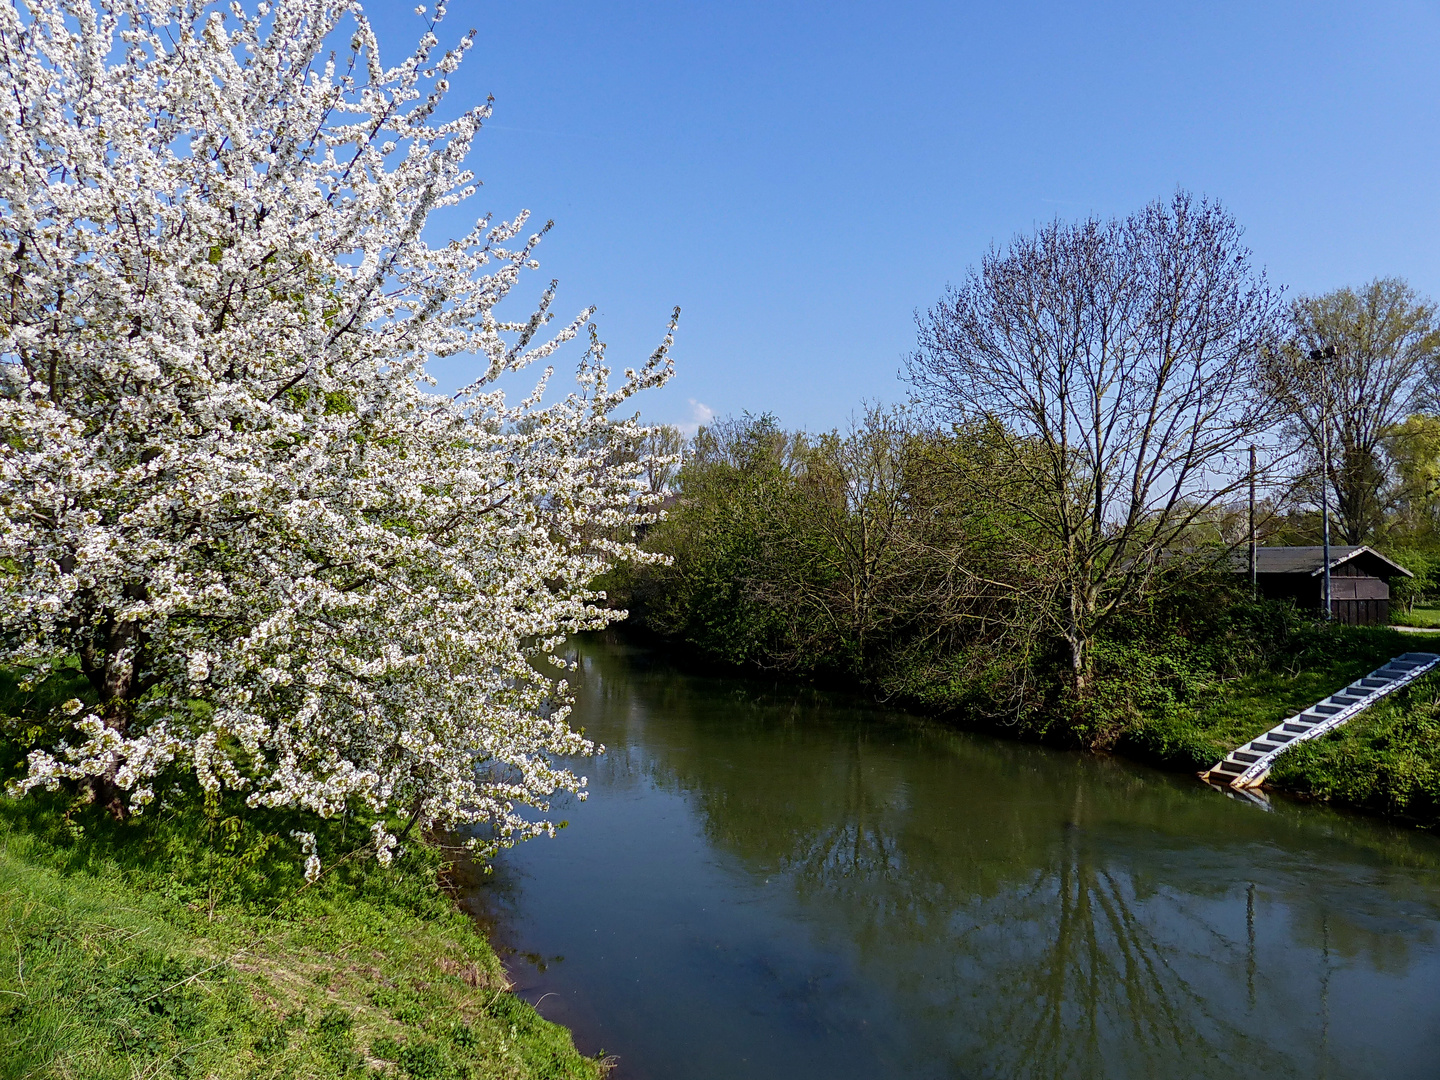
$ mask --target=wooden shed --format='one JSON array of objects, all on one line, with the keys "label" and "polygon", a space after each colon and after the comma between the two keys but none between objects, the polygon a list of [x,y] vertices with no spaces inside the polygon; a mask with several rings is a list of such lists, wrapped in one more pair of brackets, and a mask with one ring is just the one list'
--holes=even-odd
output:
[{"label": "wooden shed", "polygon": [[[1332,545],[1330,549],[1331,605],[1334,620],[1353,625],[1383,625],[1389,622],[1389,582],[1396,577],[1413,577],[1411,572],[1367,546]],[[1273,599],[1291,599],[1301,608],[1316,610],[1323,608],[1324,568],[1323,548],[1319,546],[1298,547],[1258,547],[1256,553],[1257,586],[1261,595]],[[1248,550],[1238,552],[1237,573],[1249,574]]]}]

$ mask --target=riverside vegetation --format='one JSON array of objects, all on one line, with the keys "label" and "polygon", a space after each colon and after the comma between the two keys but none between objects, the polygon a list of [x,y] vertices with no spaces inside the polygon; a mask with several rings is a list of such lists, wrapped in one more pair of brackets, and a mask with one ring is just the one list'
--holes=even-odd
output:
[{"label": "riverside vegetation", "polygon": [[[651,436],[644,450],[675,450],[678,472],[649,478],[671,497],[666,520],[642,528],[643,546],[666,561],[618,567],[610,576],[612,603],[632,609],[640,625],[716,661],[847,681],[931,713],[1032,738],[1133,755],[1175,768],[1196,769],[1398,653],[1425,646],[1390,629],[1316,626],[1315,614],[1253,598],[1234,561],[1252,533],[1261,544],[1319,544],[1321,508],[1331,508],[1336,542],[1380,545],[1417,570],[1395,590],[1402,618],[1433,591],[1440,532],[1440,320],[1435,307],[1396,278],[1284,303],[1240,242],[1240,228],[1219,204],[1181,191],[1122,220],[1053,223],[992,250],[930,309],[917,313],[917,345],[901,372],[913,392],[909,408],[869,407],[845,429],[816,435],[785,430],[770,413],[713,423],[680,448],[675,435]],[[1436,691],[1428,679],[1347,729],[1288,758],[1272,779],[1297,791],[1435,821],[1437,745],[1428,738]]]},{"label": "riverside vegetation", "polygon": [[[643,543],[672,562],[612,574],[612,601],[631,608],[631,624],[709,661],[864,687],[879,698],[962,724],[1022,738],[1114,752],[1177,770],[1200,770],[1257,733],[1403,652],[1426,648],[1426,640],[1383,627],[1326,626],[1289,604],[1250,599],[1247,580],[1229,572],[1227,535],[1234,536],[1235,513],[1218,513],[1193,529],[1202,556],[1168,569],[1098,634],[1092,649],[1093,674],[1083,693],[1076,694],[1063,642],[1045,634],[1024,604],[1046,570],[1028,566],[997,540],[996,509],[963,488],[964,472],[947,466],[959,454],[980,452],[960,434],[927,430],[895,410],[871,410],[851,430],[814,437],[782,429],[773,416],[748,416],[703,428],[685,449],[684,464],[666,481],[674,493],[665,520],[645,530]],[[1434,824],[1440,823],[1440,680],[1430,676],[1333,734],[1286,755],[1269,780],[1277,788]],[[1303,541],[1310,522],[1300,512],[1266,521],[1270,537]],[[1409,560],[1420,573],[1408,589],[1423,596],[1431,561],[1422,554]]]}]

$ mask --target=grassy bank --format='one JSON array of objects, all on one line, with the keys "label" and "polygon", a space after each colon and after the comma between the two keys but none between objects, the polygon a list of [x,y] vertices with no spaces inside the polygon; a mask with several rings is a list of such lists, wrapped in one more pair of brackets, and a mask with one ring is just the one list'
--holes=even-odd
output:
[{"label": "grassy bank", "polygon": [[[1243,676],[1210,684],[1192,705],[1147,713],[1119,743],[1119,752],[1177,769],[1204,769],[1236,747],[1404,652],[1440,650],[1440,639],[1401,633],[1386,627],[1315,627],[1295,636],[1289,648]],[[1300,744],[1280,757],[1266,785],[1293,794],[1407,819],[1429,827],[1440,825],[1440,675],[1431,675],[1394,694],[1331,734]]]},{"label": "grassy bank", "polygon": [[1440,629],[1440,607],[1416,604],[1408,613],[1396,605],[1396,609],[1392,613],[1392,620],[1399,625],[1426,628]]},{"label": "grassy bank", "polygon": [[1423,677],[1329,735],[1303,743],[1281,756],[1268,779],[1269,785],[1285,791],[1402,818],[1431,828],[1440,826],[1440,674]]},{"label": "grassy bank", "polygon": [[1235,676],[1198,679],[1181,700],[1144,710],[1117,745],[1120,752],[1172,768],[1196,770],[1209,767],[1230,750],[1262,733],[1284,717],[1296,713],[1401,654],[1426,647],[1414,637],[1383,627],[1306,627],[1294,629],[1280,646]]},{"label": "grassy bank", "polygon": [[342,849],[362,838],[340,825],[319,837],[329,870],[307,887],[279,819],[243,822],[214,803],[192,798],[165,814],[118,824],[74,810],[54,796],[0,804],[0,1078],[275,1077],[594,1078],[601,1065],[576,1053],[567,1030],[548,1023],[506,989],[504,974],[489,944],[456,909],[445,889],[445,864],[436,848],[415,843],[390,869]]}]

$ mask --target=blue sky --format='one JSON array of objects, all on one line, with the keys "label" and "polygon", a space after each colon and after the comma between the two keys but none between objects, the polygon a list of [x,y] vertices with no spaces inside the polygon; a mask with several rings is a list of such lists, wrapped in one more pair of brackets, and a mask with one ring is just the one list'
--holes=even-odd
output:
[{"label": "blue sky", "polygon": [[[671,306],[682,306],[675,381],[643,406],[650,419],[685,423],[702,407],[718,414],[771,410],[789,425],[819,429],[841,424],[862,400],[903,399],[896,371],[914,339],[913,310],[929,305],[991,245],[1057,216],[1122,215],[1181,186],[1221,199],[1241,222],[1257,262],[1293,294],[1399,274],[1426,294],[1440,296],[1440,139],[1440,6],[1434,3],[978,4],[658,3],[654,4],[488,3],[452,0],[442,41],[476,25],[480,40],[454,82],[457,101],[496,96],[496,111],[472,160],[485,185],[472,208],[556,220],[526,300],[556,276],[565,313],[593,303],[616,366],[642,359],[660,338]],[[421,32],[412,5],[371,2],[368,9],[398,51]],[[436,371],[446,384],[463,381],[464,365],[454,361]]]}]

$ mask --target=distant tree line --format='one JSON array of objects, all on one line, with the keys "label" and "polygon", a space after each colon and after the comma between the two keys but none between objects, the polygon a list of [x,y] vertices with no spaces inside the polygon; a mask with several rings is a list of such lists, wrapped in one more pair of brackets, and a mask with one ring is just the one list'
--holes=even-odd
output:
[{"label": "distant tree line", "polygon": [[1288,302],[1253,264],[1234,220],[1219,204],[1180,193],[1122,220],[1051,224],[995,250],[917,319],[918,345],[904,367],[913,398],[907,407],[866,407],[847,428],[817,435],[787,430],[769,413],[717,421],[685,441],[672,429],[655,431],[648,450],[674,460],[673,472],[651,478],[667,496],[667,514],[644,534],[643,544],[672,561],[616,575],[611,593],[648,628],[725,662],[849,677],[880,692],[944,707],[978,707],[997,717],[1042,717],[1092,745],[1112,742],[1124,728],[1123,672],[1179,639],[1209,651],[1211,666],[1242,663],[1274,616],[1252,607],[1230,560],[1247,537],[1246,492],[1253,478],[1260,492],[1261,542],[1317,544],[1320,492],[1328,492],[1334,543],[1374,543],[1393,550],[1422,571],[1408,598],[1424,590],[1431,551],[1440,551],[1440,416],[1436,416],[1440,341],[1435,308],[1398,279]]}]

